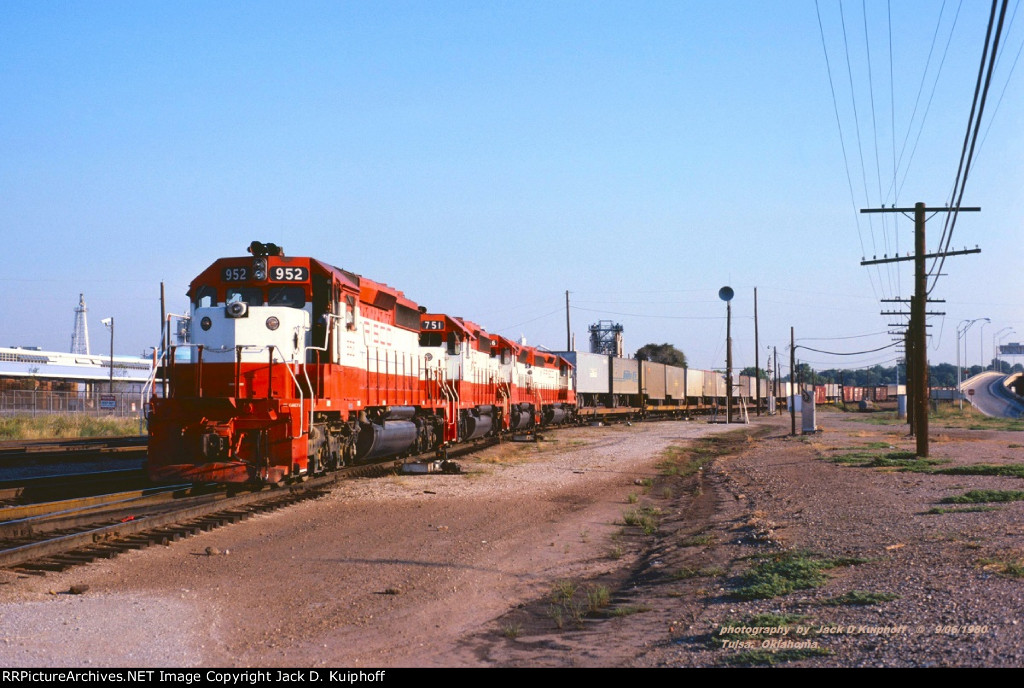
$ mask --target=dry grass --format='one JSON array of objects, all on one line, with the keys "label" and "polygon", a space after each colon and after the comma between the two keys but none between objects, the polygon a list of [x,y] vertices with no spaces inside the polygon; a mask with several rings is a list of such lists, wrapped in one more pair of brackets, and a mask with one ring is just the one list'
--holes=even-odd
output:
[{"label": "dry grass", "polygon": [[1019,554],[1013,553],[1005,553],[994,557],[983,559],[978,562],[982,569],[987,571],[991,571],[1007,577],[1016,578],[1024,578],[1024,559]]},{"label": "dry grass", "polygon": [[145,427],[138,418],[95,417],[80,415],[65,415],[53,414],[42,416],[15,416],[0,418],[0,439],[37,439],[91,437],[136,436],[145,433]]},{"label": "dry grass", "polygon": [[476,458],[478,462],[486,464],[515,465],[533,462],[539,459],[539,454],[544,450],[538,449],[538,443],[522,443],[504,442],[498,445],[491,447],[479,453]]}]

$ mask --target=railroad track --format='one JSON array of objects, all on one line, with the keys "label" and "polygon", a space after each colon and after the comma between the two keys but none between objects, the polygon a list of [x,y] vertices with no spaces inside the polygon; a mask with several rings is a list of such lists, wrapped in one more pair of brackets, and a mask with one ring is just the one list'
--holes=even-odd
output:
[{"label": "railroad track", "polygon": [[[185,485],[143,489],[53,502],[0,508],[0,567],[24,573],[39,575],[154,545],[165,545],[180,539],[326,494],[336,482],[345,479],[389,474],[406,462],[424,458],[414,458],[348,467],[331,473],[275,489],[230,493],[222,487]],[[450,459],[491,445],[483,443],[450,452]]]},{"label": "railroad track", "polygon": [[79,438],[64,440],[47,439],[43,440],[12,440],[0,441],[0,464],[7,465],[12,462],[34,460],[34,461],[65,460],[74,457],[105,455],[140,455],[146,452],[149,438],[145,436],[127,436],[123,437]]},{"label": "railroad track", "polygon": [[0,480],[0,507],[61,500],[138,489],[151,486],[146,471],[141,468],[132,468],[14,479]]}]

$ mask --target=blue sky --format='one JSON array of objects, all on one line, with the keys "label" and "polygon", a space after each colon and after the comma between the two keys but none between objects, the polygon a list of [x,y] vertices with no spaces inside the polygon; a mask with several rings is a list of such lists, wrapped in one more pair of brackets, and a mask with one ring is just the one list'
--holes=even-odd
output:
[{"label": "blue sky", "polygon": [[[674,2],[8,2],[0,5],[0,221],[9,258],[0,269],[0,343],[67,350],[79,291],[88,300],[93,349],[105,350],[100,317],[116,317],[119,353],[139,353],[158,341],[159,283],[165,281],[171,310],[183,311],[188,281],[218,257],[241,254],[252,239],[281,243],[291,255],[310,255],[399,288],[430,309],[472,319],[493,330],[556,349],[565,347],[564,291],[570,290],[577,347],[585,348],[587,325],[603,318],[623,323],[628,352],[648,342],[672,342],[703,369],[724,366],[724,306],[716,297],[721,285],[734,287],[734,354],[741,365],[753,364],[753,288],[758,286],[761,347],[788,345],[790,325],[801,339],[874,335],[807,345],[839,351],[871,350],[890,342],[881,299],[911,294],[911,269],[861,268],[861,256],[912,248],[912,221],[858,217],[853,208],[884,203],[943,205],[950,194],[965,131],[988,17],[987,2],[892,2],[873,1],[844,3],[848,64],[838,2],[812,2]],[[1012,69],[1024,38],[1024,15],[1008,25],[983,122],[984,138],[963,201],[984,211],[959,217],[953,245],[981,245],[982,254],[949,259],[932,297],[948,299],[932,328],[932,361],[955,361],[957,322],[987,316],[993,323],[968,335],[971,360],[1002,327],[1017,329],[1003,341],[1024,341],[1024,313],[1019,296],[1024,138],[1021,75]],[[889,362],[890,350],[853,358],[803,354],[816,368]],[[833,106],[822,33],[836,91]],[[899,193],[891,194],[895,158]]]}]

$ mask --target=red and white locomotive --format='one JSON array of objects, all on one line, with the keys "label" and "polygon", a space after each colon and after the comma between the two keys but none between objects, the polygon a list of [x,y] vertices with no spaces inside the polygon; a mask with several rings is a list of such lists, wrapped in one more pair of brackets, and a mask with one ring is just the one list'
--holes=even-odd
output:
[{"label": "red and white locomotive", "polygon": [[453,444],[502,432],[521,430],[573,420],[576,403],[570,364],[561,357],[490,334],[468,320],[427,312],[398,290],[308,257],[289,258],[274,244],[251,243],[248,257],[218,259],[190,284],[191,338],[187,363],[172,346],[163,365],[170,385],[166,397],[152,397],[149,419],[149,475],[155,481],[278,482],[373,458],[441,450]]}]

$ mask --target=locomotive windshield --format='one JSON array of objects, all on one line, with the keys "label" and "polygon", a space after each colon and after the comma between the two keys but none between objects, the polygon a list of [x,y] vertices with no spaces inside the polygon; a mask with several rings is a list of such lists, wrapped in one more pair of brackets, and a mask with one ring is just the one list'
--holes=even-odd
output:
[{"label": "locomotive windshield", "polygon": [[289,285],[287,286],[271,286],[269,290],[268,306],[280,306],[296,308],[302,308],[305,304],[305,292],[302,286]]},{"label": "locomotive windshield", "polygon": [[254,306],[263,306],[263,294],[261,289],[248,287],[232,287],[227,289],[225,303],[228,304],[241,301]]}]

